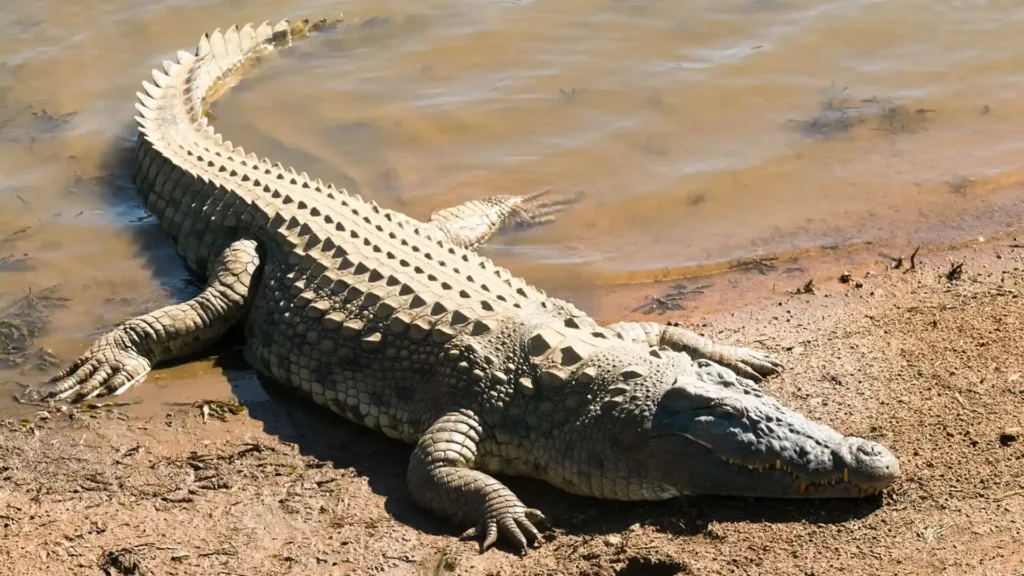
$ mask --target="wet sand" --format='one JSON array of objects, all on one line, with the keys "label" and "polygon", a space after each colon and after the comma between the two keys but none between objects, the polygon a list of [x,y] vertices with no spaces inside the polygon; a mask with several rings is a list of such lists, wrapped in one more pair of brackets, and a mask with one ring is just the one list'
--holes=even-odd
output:
[{"label": "wet sand", "polygon": [[[1024,370],[1018,337],[1024,325],[1024,254],[1008,237],[946,251],[921,250],[911,271],[893,269],[887,260],[854,272],[862,288],[816,276],[816,294],[775,293],[738,309],[702,314],[688,310],[667,312],[662,318],[682,320],[721,342],[758,345],[781,356],[788,369],[765,385],[772,394],[843,431],[883,442],[901,458],[902,478],[879,497],[857,501],[792,502],[700,497],[664,503],[624,504],[570,497],[537,481],[504,479],[530,505],[543,509],[551,521],[543,546],[520,557],[501,547],[480,556],[475,543],[455,540],[459,530],[415,508],[404,489],[404,473],[410,447],[343,423],[305,403],[260,387],[235,365],[230,350],[218,356],[223,368],[157,378],[123,399],[138,404],[71,413],[25,405],[0,427],[0,571],[21,574],[83,574],[108,566],[115,575],[132,561],[156,574],[546,574],[593,575],[756,574],[829,575],[924,574],[1010,575],[1024,572]],[[170,404],[171,388],[192,399],[230,399],[225,379],[249,398],[245,413],[204,421],[200,407]],[[949,262],[965,262],[955,283],[948,280]]]}]

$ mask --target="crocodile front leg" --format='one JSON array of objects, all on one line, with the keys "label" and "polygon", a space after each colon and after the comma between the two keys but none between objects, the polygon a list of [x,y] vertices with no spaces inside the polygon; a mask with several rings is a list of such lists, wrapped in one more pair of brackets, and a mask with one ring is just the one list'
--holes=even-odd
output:
[{"label": "crocodile front leg", "polygon": [[650,322],[622,322],[606,326],[626,341],[642,343],[652,346],[666,346],[675,351],[685,353],[694,359],[707,359],[735,372],[740,376],[758,382],[768,377],[779,373],[783,367],[781,362],[767,353],[762,351],[744,347],[737,347],[719,344],[692,331],[682,328],[680,324],[672,322],[665,324]]},{"label": "crocodile front leg", "polygon": [[464,248],[471,249],[477,248],[496,233],[516,229],[528,228],[549,223],[554,220],[556,214],[563,211],[580,200],[583,194],[579,191],[569,192],[554,192],[550,188],[534,194],[523,196],[494,196],[478,200],[472,200],[459,205],[437,211],[432,214],[429,223],[434,226],[450,241]]},{"label": "crocodile front leg", "polygon": [[245,317],[260,261],[259,252],[255,241],[246,239],[234,242],[210,263],[207,287],[194,299],[130,319],[100,338],[77,360],[38,389],[30,389],[26,395],[29,400],[62,399],[76,393],[75,401],[86,400],[102,392],[113,395],[120,394],[142,380],[155,364],[199,352],[213,343],[233,326]]},{"label": "crocodile front leg", "polygon": [[473,468],[482,436],[483,428],[475,416],[469,411],[454,411],[440,418],[421,436],[411,457],[407,473],[407,483],[413,500],[421,506],[464,526],[471,526],[461,538],[482,537],[481,552],[485,551],[496,542],[499,534],[509,540],[521,550],[540,539],[540,534],[534,524],[545,522],[544,515],[540,511],[527,508],[511,490],[491,476]]}]

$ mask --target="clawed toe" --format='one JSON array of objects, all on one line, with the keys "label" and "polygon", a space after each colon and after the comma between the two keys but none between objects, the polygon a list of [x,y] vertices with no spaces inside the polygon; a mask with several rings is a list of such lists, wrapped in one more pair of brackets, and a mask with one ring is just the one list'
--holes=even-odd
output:
[{"label": "clawed toe", "polygon": [[745,348],[740,348],[737,352],[737,364],[742,365],[742,371],[738,370],[736,372],[746,372],[746,374],[741,373],[740,375],[757,382],[761,381],[772,376],[778,375],[784,367],[781,361],[770,355],[764,352],[757,350]]},{"label": "clawed toe", "polygon": [[470,528],[460,535],[460,539],[465,540],[482,538],[480,545],[480,553],[485,552],[495,544],[500,537],[511,543],[520,552],[524,552],[529,548],[538,546],[542,538],[541,533],[534,524],[546,524],[546,519],[540,511],[533,509],[527,509],[523,512],[518,514],[500,514],[489,517],[479,525]]},{"label": "clawed toe", "polygon": [[143,379],[150,370],[150,361],[132,350],[118,349],[107,345],[102,347],[96,346],[86,354],[80,357],[67,368],[51,378],[38,388],[29,388],[23,396],[24,400],[33,402],[63,400],[69,399],[74,403],[82,402],[101,395],[119,395]]}]

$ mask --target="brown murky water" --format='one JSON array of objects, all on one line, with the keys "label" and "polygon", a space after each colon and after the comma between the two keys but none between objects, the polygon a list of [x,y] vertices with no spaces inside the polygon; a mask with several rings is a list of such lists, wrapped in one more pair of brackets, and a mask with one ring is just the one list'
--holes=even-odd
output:
[{"label": "brown murky water", "polygon": [[[345,12],[349,20],[336,35],[306,43],[271,61],[214,107],[217,125],[233,142],[422,219],[437,209],[487,194],[531,192],[544,187],[582,187],[589,192],[584,202],[551,227],[495,239],[485,250],[496,260],[551,292],[589,306],[607,286],[685,275],[733,261],[820,246],[945,242],[1011,230],[1024,214],[1021,192],[1024,45],[1013,22],[1024,15],[1024,5],[1016,2],[940,1],[870,2],[787,0],[420,1],[166,1],[162,2],[9,0],[0,17],[0,314],[27,292],[60,283],[53,293],[69,301],[34,305],[51,311],[51,325],[19,359],[0,367],[0,382],[27,382],[37,377],[35,346],[49,347],[63,362],[77,354],[102,329],[125,317],[187,295],[191,289],[172,248],[142,210],[122,173],[133,138],[133,95],[151,68],[178,48],[190,48],[202,32],[234,23]],[[220,369],[203,363],[160,373],[148,389],[188,389],[188,397],[226,392]],[[5,324],[7,344],[32,341],[33,326]]]}]

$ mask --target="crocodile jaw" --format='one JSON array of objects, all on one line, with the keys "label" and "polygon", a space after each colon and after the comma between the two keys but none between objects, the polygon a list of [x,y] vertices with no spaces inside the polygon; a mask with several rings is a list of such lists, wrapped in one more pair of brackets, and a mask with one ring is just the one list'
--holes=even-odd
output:
[{"label": "crocodile jaw", "polygon": [[899,461],[889,450],[876,442],[843,435],[829,427],[811,420],[750,387],[715,384],[681,378],[661,396],[647,433],[643,454],[652,476],[686,494],[779,498],[856,498],[876,494],[890,485],[899,475]]}]

